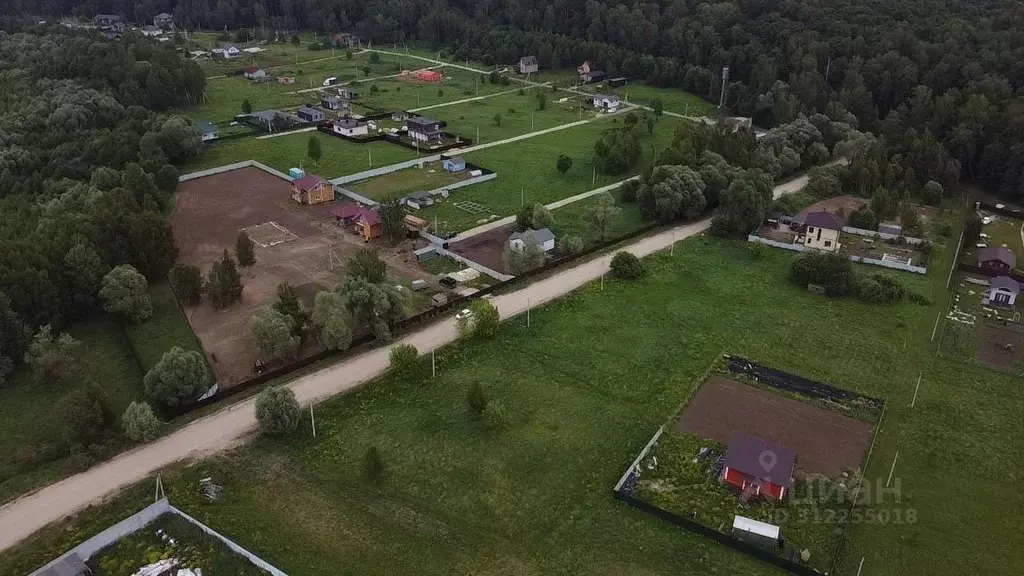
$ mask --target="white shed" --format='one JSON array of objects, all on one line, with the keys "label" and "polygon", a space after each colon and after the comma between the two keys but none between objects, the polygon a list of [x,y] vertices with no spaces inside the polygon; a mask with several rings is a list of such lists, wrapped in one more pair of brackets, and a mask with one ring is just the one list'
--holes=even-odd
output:
[{"label": "white shed", "polygon": [[772,551],[778,547],[780,539],[780,527],[737,515],[734,519],[732,532],[735,537],[740,540],[767,550]]}]

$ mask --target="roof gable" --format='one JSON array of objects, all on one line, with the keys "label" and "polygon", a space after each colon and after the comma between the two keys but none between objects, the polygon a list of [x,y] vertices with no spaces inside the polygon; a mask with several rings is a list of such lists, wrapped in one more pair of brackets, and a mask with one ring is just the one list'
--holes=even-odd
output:
[{"label": "roof gable", "polygon": [[986,262],[997,261],[1001,262],[1014,269],[1016,262],[1016,256],[1014,252],[1008,248],[1001,246],[994,246],[981,249],[978,254],[978,261],[980,265]]},{"label": "roof gable", "polygon": [[1020,290],[1020,283],[1016,280],[1007,276],[1001,276],[993,279],[990,283],[990,287],[993,289],[998,289],[1007,290],[1015,294],[1019,294]]},{"label": "roof gable", "polygon": [[309,174],[301,178],[294,180],[293,183],[299,190],[307,191],[321,184],[329,182],[327,180],[317,175]]},{"label": "roof gable", "polygon": [[843,228],[845,224],[843,219],[837,215],[824,211],[819,212],[813,212],[806,215],[804,219],[804,224],[809,227],[814,227],[839,231]]}]

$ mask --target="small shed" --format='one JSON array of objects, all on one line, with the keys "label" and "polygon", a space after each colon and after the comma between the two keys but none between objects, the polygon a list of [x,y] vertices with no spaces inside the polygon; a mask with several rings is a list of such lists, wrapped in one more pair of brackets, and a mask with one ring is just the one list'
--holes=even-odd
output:
[{"label": "small shed", "polygon": [[536,56],[522,56],[517,64],[517,69],[519,73],[524,74],[534,73],[538,71],[539,65]]},{"label": "small shed", "polygon": [[624,86],[628,83],[628,79],[625,77],[615,77],[617,78],[612,78],[608,80],[608,85],[611,87],[620,87]]},{"label": "small shed", "polygon": [[886,234],[891,234],[897,236],[902,235],[902,228],[901,224],[897,222],[880,222],[878,226],[878,232]]},{"label": "small shed", "polygon": [[352,222],[361,214],[362,210],[359,206],[351,202],[344,202],[331,209],[331,215],[338,221],[339,225],[344,225]]},{"label": "small shed", "polygon": [[359,215],[355,218],[354,223],[360,235],[363,237],[364,241],[368,241],[381,235],[382,231],[381,220],[379,213],[376,210],[362,209]]},{"label": "small shed", "polygon": [[443,161],[443,169],[448,172],[459,172],[466,169],[466,161],[461,157],[454,157],[448,158]]},{"label": "small shed", "polygon": [[306,174],[302,168],[293,167],[289,169],[289,176],[294,179],[298,179],[303,178]]},{"label": "small shed", "polygon": [[210,121],[200,121],[196,123],[201,133],[201,138],[203,142],[207,142],[219,139],[220,135],[219,127],[214,123]]},{"label": "small shed", "polygon": [[295,84],[295,76],[281,76],[277,78],[278,84],[284,84],[286,85]]},{"label": "small shed", "polygon": [[431,244],[431,245],[418,249],[414,251],[417,261],[421,262],[430,260],[438,257],[437,248],[435,245]]},{"label": "small shed", "polygon": [[1020,283],[1016,280],[1008,276],[1000,276],[993,279],[990,284],[990,288],[987,297],[983,303],[988,305],[1012,307],[1015,305],[1015,301],[1020,291]]},{"label": "small shed", "polygon": [[324,112],[318,109],[307,106],[302,106],[297,112],[297,116],[304,121],[312,123],[321,122],[326,118]]},{"label": "small shed", "polygon": [[596,94],[592,97],[592,101],[594,108],[604,110],[610,110],[608,111],[616,110],[619,106],[621,102],[619,96],[614,94]]},{"label": "small shed", "polygon": [[417,191],[403,198],[402,203],[403,203],[410,208],[418,210],[425,207],[433,205],[434,201],[433,197],[427,191]]},{"label": "small shed", "polygon": [[737,515],[734,518],[732,529],[733,536],[740,540],[768,551],[773,551],[780,547],[780,530],[779,526],[773,525]]},{"label": "small shed", "polygon": [[435,83],[441,83],[443,80],[443,76],[441,72],[436,70],[420,70],[415,73],[417,79],[424,82]]},{"label": "small shed", "polygon": [[510,235],[509,240],[509,245],[512,250],[523,250],[531,239],[541,246],[545,252],[549,252],[555,248],[555,235],[550,229],[546,228],[540,229],[531,229],[521,232],[516,232]]}]

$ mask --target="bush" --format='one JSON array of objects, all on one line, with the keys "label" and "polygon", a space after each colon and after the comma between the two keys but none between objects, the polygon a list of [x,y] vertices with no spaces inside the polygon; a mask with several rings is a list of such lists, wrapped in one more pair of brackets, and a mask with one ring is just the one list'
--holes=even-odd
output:
[{"label": "bush", "polygon": [[490,338],[497,335],[500,330],[500,315],[497,309],[489,299],[477,299],[471,303],[469,309],[473,313],[470,318],[458,320],[459,333],[464,336],[474,336],[484,338]]},{"label": "bush", "polygon": [[105,431],[113,423],[113,417],[102,395],[95,387],[88,386],[81,389],[73,391],[59,400],[54,407],[54,413],[58,421],[62,438],[69,444],[87,444],[101,437]]},{"label": "bush", "polygon": [[423,375],[423,370],[419,358],[419,353],[415,346],[408,344],[399,344],[392,347],[389,355],[391,368],[392,371],[398,378],[413,381],[418,381]]},{"label": "bush", "polygon": [[927,296],[919,292],[915,291],[911,291],[907,293],[907,297],[909,301],[915,304],[923,306],[929,306],[933,303],[931,299]]},{"label": "bush", "polygon": [[766,245],[762,244],[758,242],[749,243],[749,247],[748,249],[753,260],[759,260],[764,257],[768,250]]},{"label": "bush", "polygon": [[867,208],[861,208],[851,214],[848,220],[848,226],[865,230],[877,230],[878,221],[873,211]]},{"label": "bush", "polygon": [[563,236],[559,243],[562,251],[568,254],[577,254],[583,251],[585,246],[582,237],[568,235],[567,236]]},{"label": "bush", "polygon": [[790,267],[789,278],[792,283],[803,288],[812,283],[821,285],[825,288],[826,294],[833,296],[841,296],[850,294],[855,288],[856,280],[851,261],[843,255],[834,253],[806,252],[794,258]]},{"label": "bush", "polygon": [[376,446],[371,446],[366,452],[364,456],[364,474],[367,479],[375,481],[382,478],[385,470],[385,466],[379,451]]},{"label": "bush", "polygon": [[189,403],[199,398],[208,388],[208,376],[204,359],[198,351],[186,351],[176,346],[162,356],[161,360],[145,375],[143,382],[146,393],[153,399],[167,406],[176,406]]},{"label": "bush", "polygon": [[640,184],[639,180],[633,179],[635,180],[629,180],[624,182],[619,186],[618,191],[620,201],[624,203],[635,203],[637,200],[637,194]]},{"label": "bush", "polygon": [[147,403],[133,401],[127,408],[122,417],[122,427],[126,437],[135,442],[147,442],[157,437],[161,423]]},{"label": "bush", "polygon": [[891,304],[900,301],[903,297],[905,289],[900,281],[892,277],[880,274],[874,274],[869,277],[861,278],[857,281],[857,298],[865,302],[875,304]]},{"label": "bush", "polygon": [[927,241],[923,241],[916,247],[918,251],[920,251],[923,255],[927,256],[931,254],[932,248],[932,244]]},{"label": "bush", "polygon": [[201,271],[197,266],[180,263],[175,263],[170,272],[170,283],[173,290],[178,297],[186,304],[198,304],[201,300],[203,288],[203,279]]},{"label": "bush", "polygon": [[143,322],[151,316],[153,311],[151,300],[147,292],[147,282],[145,277],[130,265],[123,264],[114,268],[103,277],[102,284],[99,295],[104,304],[104,309],[108,312],[125,318],[135,323]]},{"label": "bush", "polygon": [[485,427],[491,430],[498,430],[506,428],[509,422],[508,416],[500,402],[494,401],[488,402],[482,413],[482,416]]},{"label": "bush", "polygon": [[615,254],[611,261],[610,267],[613,275],[620,278],[633,280],[641,278],[646,275],[646,269],[642,261],[630,252],[622,251]]},{"label": "bush", "polygon": [[488,404],[488,399],[482,385],[475,380],[471,385],[467,393],[467,405],[471,414],[478,417],[482,415]]},{"label": "bush", "polygon": [[294,393],[291,389],[282,386],[268,388],[261,392],[256,400],[255,413],[261,433],[276,436],[283,436],[293,432],[297,429],[300,418],[300,408]]}]

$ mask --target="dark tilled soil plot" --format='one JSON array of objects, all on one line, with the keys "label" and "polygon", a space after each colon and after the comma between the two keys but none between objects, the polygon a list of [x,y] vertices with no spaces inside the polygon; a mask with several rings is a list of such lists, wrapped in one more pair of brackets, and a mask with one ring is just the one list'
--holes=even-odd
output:
[{"label": "dark tilled soil plot", "polygon": [[505,272],[502,254],[504,246],[515,227],[511,225],[498,228],[473,236],[466,240],[451,244],[448,250],[499,272]]},{"label": "dark tilled soil plot", "polygon": [[798,456],[798,468],[806,472],[815,472],[835,477],[845,470],[861,467],[870,439],[871,424],[764,390],[716,376],[702,385],[688,405],[674,427],[674,431],[692,433],[726,443],[737,433],[743,433],[795,449]]},{"label": "dark tilled soil plot", "polygon": [[989,322],[985,322],[981,327],[977,353],[977,358],[980,363],[1004,372],[1012,372],[1016,369],[1021,356],[1021,346],[1024,341],[1024,335],[1020,326],[1013,324],[1009,324],[1005,326]]}]

